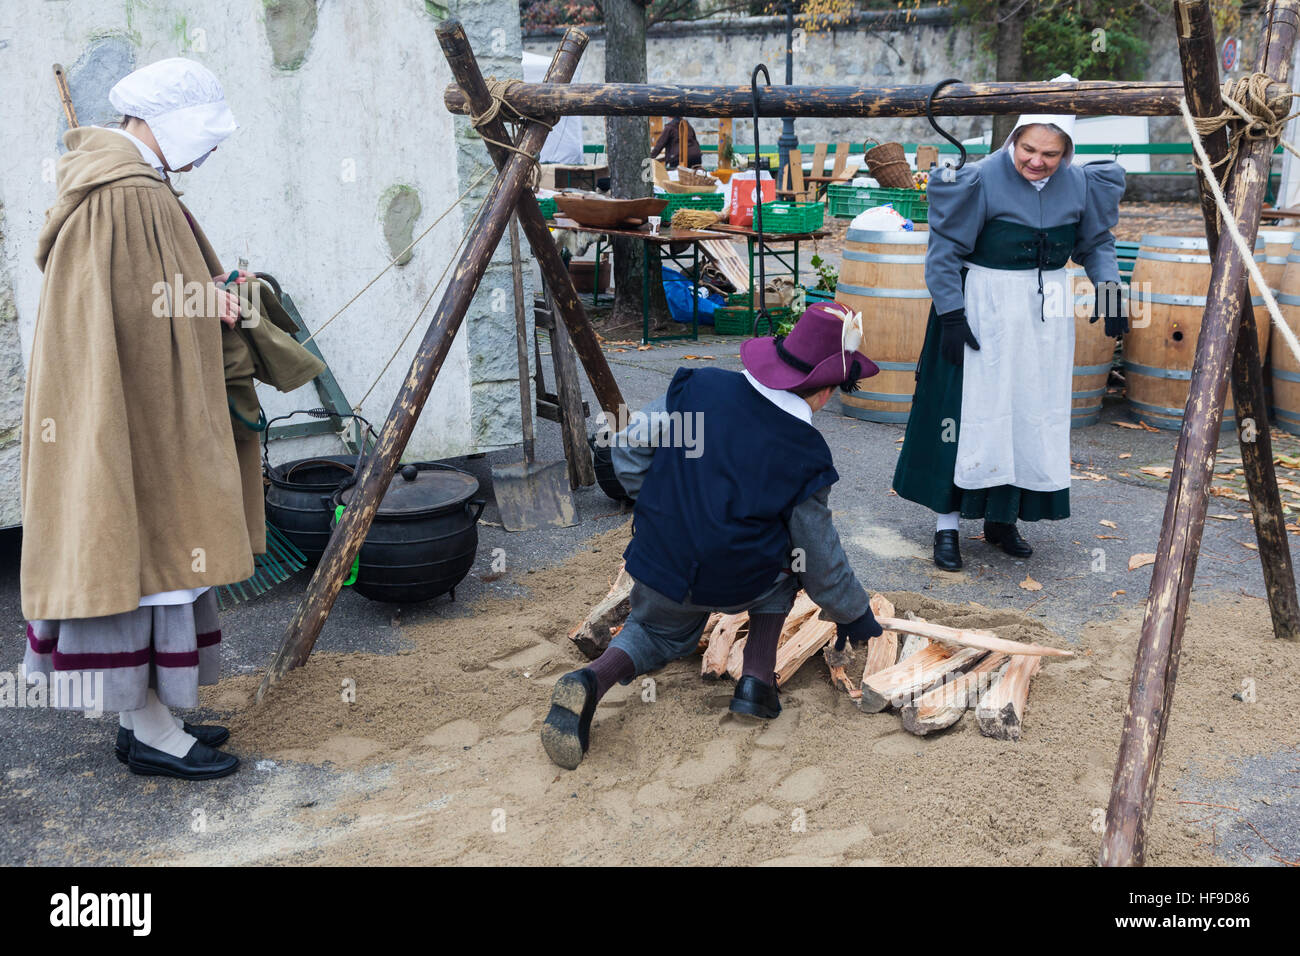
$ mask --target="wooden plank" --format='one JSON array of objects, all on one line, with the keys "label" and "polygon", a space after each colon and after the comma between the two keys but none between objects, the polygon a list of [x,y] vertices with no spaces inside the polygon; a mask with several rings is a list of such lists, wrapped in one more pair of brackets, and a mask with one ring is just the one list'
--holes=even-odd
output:
[{"label": "wooden plank", "polygon": [[737,252],[732,242],[727,239],[700,240],[698,244],[703,255],[715,264],[719,270],[735,288],[737,292],[744,292],[750,288],[751,280],[748,264]]},{"label": "wooden plank", "polygon": [[996,685],[981,697],[976,707],[976,719],[981,734],[999,739],[1017,741],[1021,738],[1021,732],[1031,678],[1041,669],[1042,656],[1015,655],[1011,659],[1006,671]]},{"label": "wooden plank", "polygon": [[621,625],[627,618],[630,608],[630,594],[634,581],[627,573],[624,565],[620,565],[619,573],[607,594],[569,634],[569,638],[588,659],[594,659],[604,652],[612,638],[611,628]]},{"label": "wooden plank", "polygon": [[552,362],[555,375],[563,447],[571,489],[593,485],[596,481],[591,453],[586,441],[586,422],[575,353],[567,330],[562,322],[556,322],[548,334],[550,338]]},{"label": "wooden plank", "polygon": [[1017,655],[1031,655],[1061,657],[1072,657],[1074,652],[1038,645],[1011,641],[997,637],[989,632],[959,629],[923,621],[912,621],[896,618],[879,621],[882,626],[948,643]]},{"label": "wooden plank", "polygon": [[988,652],[978,648],[964,648],[953,654],[950,649],[938,644],[931,644],[908,659],[864,679],[861,684],[862,696],[858,702],[860,709],[868,713],[880,712],[892,706],[902,706],[910,698],[925,692],[951,672],[967,669]]},{"label": "wooden plank", "polygon": [[995,652],[990,654],[976,666],[956,679],[942,684],[902,707],[900,712],[904,728],[914,734],[922,736],[944,729],[956,723],[962,715],[996,684],[1009,661],[1009,656]]}]

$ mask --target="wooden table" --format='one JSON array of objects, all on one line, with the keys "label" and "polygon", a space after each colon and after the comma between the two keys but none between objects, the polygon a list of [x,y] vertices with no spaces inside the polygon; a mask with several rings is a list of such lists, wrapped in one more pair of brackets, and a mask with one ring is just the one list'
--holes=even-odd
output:
[{"label": "wooden table", "polygon": [[642,344],[658,341],[685,339],[698,340],[699,254],[699,241],[728,238],[719,231],[676,229],[664,223],[657,234],[652,234],[648,225],[637,227],[624,226],[603,228],[582,225],[571,219],[557,217],[551,224],[552,229],[597,233],[608,238],[630,238],[639,240],[648,245],[660,246],[661,256],[676,264],[685,253],[673,254],[670,249],[665,256],[664,247],[677,243],[689,243],[691,250],[691,274],[693,309],[691,334],[651,336],[649,330],[650,296],[650,259],[648,255],[643,256],[643,331]]}]

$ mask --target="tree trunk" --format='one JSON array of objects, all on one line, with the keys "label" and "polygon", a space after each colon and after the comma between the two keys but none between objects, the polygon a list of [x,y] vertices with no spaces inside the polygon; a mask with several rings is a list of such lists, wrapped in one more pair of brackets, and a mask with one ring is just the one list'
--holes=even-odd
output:
[{"label": "tree trunk", "polygon": [[[995,27],[996,81],[1022,81],[1024,23],[1032,5],[1028,0],[999,0],[995,10]],[[998,115],[994,117],[991,144],[991,149],[999,148],[1014,127],[1017,117],[1012,115]]]},{"label": "tree trunk", "polygon": [[[657,248],[636,240],[614,238],[613,242],[615,297],[611,324],[641,323],[646,249],[650,249],[650,315],[653,327],[669,317],[660,274],[660,259]],[[637,0],[603,0],[606,39],[605,80],[610,82],[646,83],[647,77],[646,32],[648,10]],[[606,142],[612,195],[617,198],[637,198],[653,195],[651,168],[648,162],[650,142],[648,118],[639,117],[611,117],[606,120]]]}]

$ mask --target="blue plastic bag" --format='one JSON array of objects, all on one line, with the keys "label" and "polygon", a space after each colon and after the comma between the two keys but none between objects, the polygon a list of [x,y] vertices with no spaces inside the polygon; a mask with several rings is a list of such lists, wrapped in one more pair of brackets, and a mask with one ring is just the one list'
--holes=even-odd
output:
[{"label": "blue plastic bag", "polygon": [[[688,324],[692,322],[693,309],[692,296],[692,283],[689,277],[676,270],[662,266],[662,278],[665,294],[673,321]],[[698,324],[712,326],[714,322],[714,311],[727,302],[720,294],[710,292],[702,286],[699,290],[698,305]]]}]

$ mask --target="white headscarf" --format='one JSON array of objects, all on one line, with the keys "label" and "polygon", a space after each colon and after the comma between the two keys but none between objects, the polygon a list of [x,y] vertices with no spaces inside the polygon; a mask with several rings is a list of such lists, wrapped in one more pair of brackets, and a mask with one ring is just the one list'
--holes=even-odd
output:
[{"label": "white headscarf", "polygon": [[[1067,142],[1061,161],[1062,167],[1071,164],[1075,151],[1073,137],[1076,120],[1075,114],[1022,114],[1001,148],[1012,150],[1017,130],[1023,127],[1038,124],[1051,124],[1060,128],[1066,134]],[[1077,79],[1066,72],[1049,81],[1054,83],[1061,82],[1078,83]]]},{"label": "white headscarf", "polygon": [[221,84],[214,74],[203,65],[185,58],[168,58],[134,71],[115,84],[109,92],[110,103],[123,114],[140,118],[148,124],[169,167],[175,171],[193,163],[199,166],[211,151],[239,127],[226,103]]}]

